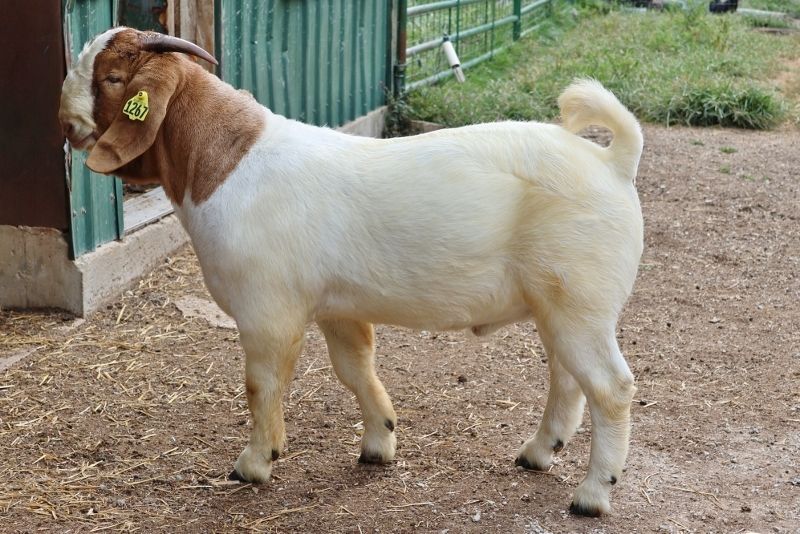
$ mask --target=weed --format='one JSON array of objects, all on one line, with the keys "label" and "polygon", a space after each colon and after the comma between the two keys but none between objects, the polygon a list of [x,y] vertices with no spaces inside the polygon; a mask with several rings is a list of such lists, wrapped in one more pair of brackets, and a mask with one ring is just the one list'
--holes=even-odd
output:
[{"label": "weed", "polygon": [[733,147],[725,146],[720,148],[720,152],[721,152],[725,154],[732,154],[737,152],[737,149]]},{"label": "weed", "polygon": [[738,89],[728,84],[714,86],[702,87],[685,86],[678,94],[671,96],[662,109],[659,119],[666,124],[682,124],[694,126],[704,126],[717,125],[756,129],[768,129],[778,124],[785,114],[784,104],[773,94],[756,87]]},{"label": "weed", "polygon": [[576,0],[574,3],[574,8],[584,15],[607,14],[611,11],[611,6],[609,2],[604,0]]},{"label": "weed", "polygon": [[408,103],[407,94],[394,95],[391,91],[386,91],[386,96],[387,110],[384,127],[383,137],[397,137],[407,135],[411,129],[411,120],[410,116],[412,112],[411,108]]},{"label": "weed", "polygon": [[719,172],[723,174],[731,174],[731,167],[728,165],[724,165],[720,167]]}]

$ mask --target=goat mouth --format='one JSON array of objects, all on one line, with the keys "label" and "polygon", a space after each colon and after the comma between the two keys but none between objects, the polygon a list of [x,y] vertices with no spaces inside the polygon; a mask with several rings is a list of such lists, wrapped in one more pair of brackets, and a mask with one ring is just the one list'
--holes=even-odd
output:
[{"label": "goat mouth", "polygon": [[87,150],[93,147],[95,143],[94,133],[93,132],[78,141],[70,140],[70,144],[73,149],[80,150]]}]

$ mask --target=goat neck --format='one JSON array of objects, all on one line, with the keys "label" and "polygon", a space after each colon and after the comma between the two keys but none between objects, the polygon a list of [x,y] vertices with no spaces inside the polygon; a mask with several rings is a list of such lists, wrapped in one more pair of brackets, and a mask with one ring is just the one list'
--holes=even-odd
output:
[{"label": "goat neck", "polygon": [[135,182],[159,181],[172,202],[180,206],[188,193],[193,203],[202,203],[222,184],[255,142],[265,126],[266,118],[265,109],[248,93],[234,89],[186,58],[172,56],[183,67],[175,70],[178,80],[164,120],[152,146],[139,157],[118,169],[115,174],[128,181]]}]

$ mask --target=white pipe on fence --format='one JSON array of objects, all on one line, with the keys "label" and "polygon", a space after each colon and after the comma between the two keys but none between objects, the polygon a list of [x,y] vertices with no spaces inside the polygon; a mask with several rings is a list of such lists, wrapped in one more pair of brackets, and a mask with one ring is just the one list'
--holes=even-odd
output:
[{"label": "white pipe on fence", "polygon": [[442,46],[451,68],[457,80],[462,83],[466,80],[462,69],[461,64],[454,47],[449,38],[445,37]]}]

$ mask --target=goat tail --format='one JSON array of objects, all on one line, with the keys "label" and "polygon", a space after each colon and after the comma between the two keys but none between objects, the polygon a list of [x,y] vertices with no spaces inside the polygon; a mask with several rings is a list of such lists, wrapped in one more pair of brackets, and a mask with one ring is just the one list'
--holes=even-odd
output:
[{"label": "goat tail", "polygon": [[588,79],[581,79],[575,81],[563,91],[558,100],[564,128],[576,134],[581,130],[591,125],[602,126],[612,130],[613,140],[608,149],[611,164],[615,166],[621,176],[629,180],[634,181],[643,147],[643,136],[638,122],[632,113],[608,90],[599,81]]}]

